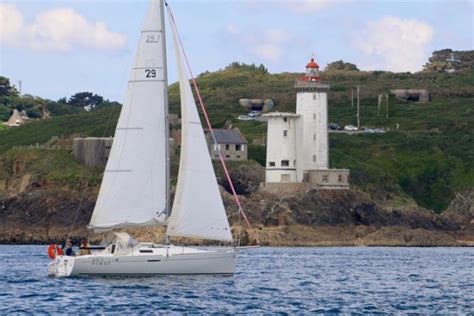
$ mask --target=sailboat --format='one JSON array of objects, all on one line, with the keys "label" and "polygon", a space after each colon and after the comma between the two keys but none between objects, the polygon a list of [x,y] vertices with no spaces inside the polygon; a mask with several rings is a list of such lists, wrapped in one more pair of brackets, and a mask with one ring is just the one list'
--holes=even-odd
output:
[{"label": "sailboat", "polygon": [[105,170],[98,197],[88,228],[96,232],[107,232],[101,248],[93,250],[91,254],[79,256],[57,255],[48,267],[48,273],[60,277],[88,275],[146,275],[169,274],[235,274],[238,247],[218,247],[207,249],[173,245],[168,242],[161,244],[135,241],[128,233],[116,230],[133,227],[151,227],[166,226],[167,240],[173,237],[186,237],[232,243],[233,239],[211,160],[203,129],[183,61],[185,56],[180,43],[175,24],[171,24],[180,86],[182,129],[182,138],[180,164],[174,202],[170,213],[170,181],[168,144],[169,138],[167,87],[167,71],[164,22],[164,0],[151,0],[140,37],[139,43],[124,102],[116,128],[114,140]]}]

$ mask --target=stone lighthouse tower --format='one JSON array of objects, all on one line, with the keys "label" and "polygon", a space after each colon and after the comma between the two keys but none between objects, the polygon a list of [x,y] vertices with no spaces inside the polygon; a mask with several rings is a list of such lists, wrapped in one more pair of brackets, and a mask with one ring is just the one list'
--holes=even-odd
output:
[{"label": "stone lighthouse tower", "polygon": [[295,87],[297,92],[296,103],[296,112],[300,117],[300,127],[301,135],[299,141],[301,144],[297,148],[297,156],[299,159],[298,164],[297,177],[299,181],[304,180],[307,176],[304,171],[313,170],[323,170],[329,168],[328,137],[328,132],[327,128],[328,124],[328,100],[327,95],[329,88],[329,84],[322,83],[319,72],[319,66],[312,57],[310,61],[306,66],[306,74],[296,80]]}]

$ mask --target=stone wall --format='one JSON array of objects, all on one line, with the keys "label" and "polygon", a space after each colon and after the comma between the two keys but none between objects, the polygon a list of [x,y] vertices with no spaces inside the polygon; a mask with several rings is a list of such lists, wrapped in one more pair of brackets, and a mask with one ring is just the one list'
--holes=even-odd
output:
[{"label": "stone wall", "polygon": [[[105,138],[88,137],[84,138],[73,138],[73,152],[75,159],[88,166],[105,166],[107,162],[109,156],[113,141],[113,137]],[[174,139],[170,139],[169,144],[169,151],[170,157],[174,157],[176,154],[176,143]]]},{"label": "stone wall", "polygon": [[101,138],[90,137],[86,138],[73,138],[73,149],[74,157],[79,161],[84,164],[88,166],[105,166],[110,153],[110,151],[113,141],[113,137],[105,138]]},{"label": "stone wall", "polygon": [[349,175],[350,171],[347,169],[328,169],[326,170],[309,170],[307,173],[308,178],[308,182],[312,184],[316,184],[318,188],[325,189],[349,189]]}]

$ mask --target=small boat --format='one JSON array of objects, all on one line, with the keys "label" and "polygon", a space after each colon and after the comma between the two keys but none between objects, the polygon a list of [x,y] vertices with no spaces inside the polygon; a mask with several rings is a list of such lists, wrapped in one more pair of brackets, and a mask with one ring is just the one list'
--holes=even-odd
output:
[{"label": "small boat", "polygon": [[[96,232],[108,232],[101,247],[92,249],[91,254],[79,256],[57,255],[48,267],[48,273],[57,277],[80,276],[187,274],[235,274],[238,248],[233,246],[233,238],[212,164],[204,132],[183,61],[185,56],[180,43],[175,24],[171,22],[179,79],[181,103],[182,137],[180,163],[174,202],[171,210],[170,203],[170,172],[168,147],[169,137],[167,87],[167,72],[164,23],[164,0],[152,0],[145,19],[124,102],[116,128],[114,140],[104,173],[97,201],[88,228]],[[151,227],[166,226],[167,243],[157,244],[150,242],[137,242],[128,233],[116,230],[134,227]],[[173,237],[185,237],[224,242],[231,246],[206,249],[173,245],[168,241]]]}]

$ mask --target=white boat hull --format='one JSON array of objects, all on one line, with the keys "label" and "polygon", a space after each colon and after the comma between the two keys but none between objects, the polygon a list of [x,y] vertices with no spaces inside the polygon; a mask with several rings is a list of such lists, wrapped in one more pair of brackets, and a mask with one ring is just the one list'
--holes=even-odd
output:
[{"label": "white boat hull", "polygon": [[59,256],[52,262],[48,265],[48,274],[59,277],[78,276],[128,276],[151,275],[196,274],[234,274],[237,260],[237,251],[233,248],[229,248],[214,250],[206,250],[187,247],[168,246],[157,248],[142,248],[136,249],[128,254],[114,254],[103,252],[88,255],[72,257],[68,256]]}]

